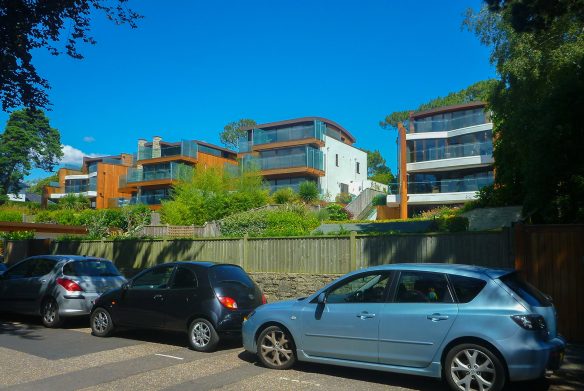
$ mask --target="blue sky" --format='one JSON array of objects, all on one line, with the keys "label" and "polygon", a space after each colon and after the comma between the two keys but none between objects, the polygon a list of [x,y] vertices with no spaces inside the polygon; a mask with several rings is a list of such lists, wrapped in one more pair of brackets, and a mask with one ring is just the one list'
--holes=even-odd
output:
[{"label": "blue sky", "polygon": [[[322,116],[340,123],[356,136],[359,148],[380,149],[394,173],[396,168],[396,133],[380,129],[378,124],[389,112],[413,108],[428,100],[463,88],[477,81],[495,76],[494,68],[489,63],[489,51],[470,33],[460,28],[467,7],[479,8],[481,1],[315,0],[241,1],[130,0],[129,5],[144,16],[137,29],[115,25],[98,14],[94,19],[92,33],[98,43],[94,46],[82,46],[83,60],[79,61],[63,56],[55,57],[42,50],[34,52],[34,62],[42,76],[50,80],[52,109],[48,114],[52,125],[61,131],[62,143],[67,146],[67,161],[78,159],[82,154],[116,154],[120,152],[135,152],[138,139],[160,135],[164,140],[197,139],[218,144],[220,131],[226,123],[241,118],[252,118],[260,123],[305,116]],[[6,122],[9,114],[0,112],[0,127]],[[47,175],[36,170],[30,178]]]}]

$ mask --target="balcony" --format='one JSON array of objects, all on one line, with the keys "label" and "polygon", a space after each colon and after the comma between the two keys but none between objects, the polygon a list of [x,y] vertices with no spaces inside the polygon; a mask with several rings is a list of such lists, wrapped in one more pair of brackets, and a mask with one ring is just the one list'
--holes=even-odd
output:
[{"label": "balcony", "polygon": [[[486,121],[484,109],[480,108],[450,113],[440,114],[414,120],[413,124],[415,133],[422,132],[432,132],[447,131],[479,125],[486,123]],[[408,129],[408,133],[410,133],[411,129]]]},{"label": "balcony", "polygon": [[[413,163],[427,161],[446,159],[475,156],[492,156],[493,152],[493,145],[492,141],[485,141],[485,142],[451,145],[439,147],[422,149],[411,152],[407,155],[407,163]],[[412,162],[412,157],[414,158]]]},{"label": "balcony", "polygon": [[253,136],[251,141],[247,139],[247,134],[239,140],[239,153],[249,152],[253,150],[262,150],[295,145],[312,144],[316,144],[320,146],[324,146],[324,138],[326,130],[326,124],[316,119],[313,124],[307,125],[303,125],[291,126],[274,129],[253,129]]},{"label": "balcony", "polygon": [[170,160],[175,159],[178,157],[182,157],[192,161],[196,160],[198,155],[198,145],[194,140],[188,141],[184,140],[179,145],[156,148],[143,146],[139,147],[138,153],[136,159],[137,161],[153,159],[164,160]]},{"label": "balcony", "polygon": [[170,184],[175,181],[184,181],[190,179],[193,173],[193,167],[184,164],[174,163],[169,163],[168,168],[153,170],[148,170],[133,168],[129,168],[127,175],[119,177],[119,188],[122,189],[148,185],[165,184]]},{"label": "balcony", "polygon": [[305,147],[304,153],[295,153],[286,155],[257,157],[248,155],[244,157],[243,163],[245,168],[247,166],[257,167],[263,175],[291,174],[296,173],[305,173],[320,176],[324,176],[324,154],[320,150],[308,147]]}]

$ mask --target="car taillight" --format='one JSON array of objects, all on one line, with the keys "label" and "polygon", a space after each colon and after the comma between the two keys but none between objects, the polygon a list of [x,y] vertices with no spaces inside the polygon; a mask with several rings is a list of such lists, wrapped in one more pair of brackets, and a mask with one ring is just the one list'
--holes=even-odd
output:
[{"label": "car taillight", "polygon": [[72,280],[64,278],[57,278],[56,282],[68,291],[73,292],[82,292],[83,290],[80,286],[79,284]]},{"label": "car taillight", "polygon": [[538,331],[547,329],[547,326],[545,320],[541,315],[530,314],[528,315],[516,315],[510,316],[518,325],[527,330]]},{"label": "car taillight", "polygon": [[233,298],[225,296],[217,296],[218,299],[223,306],[229,309],[237,309],[238,307],[236,302]]},{"label": "car taillight", "polygon": [[267,299],[265,295],[265,294],[262,293],[262,304],[267,304]]}]

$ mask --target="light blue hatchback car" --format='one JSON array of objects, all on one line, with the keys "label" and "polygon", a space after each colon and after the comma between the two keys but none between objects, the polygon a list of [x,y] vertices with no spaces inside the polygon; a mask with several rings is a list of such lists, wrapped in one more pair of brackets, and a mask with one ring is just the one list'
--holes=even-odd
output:
[{"label": "light blue hatchback car", "polygon": [[563,358],[565,342],[557,333],[555,309],[549,297],[524,281],[516,271],[461,265],[439,264],[392,264],[355,271],[333,282],[307,298],[263,305],[249,315],[243,325],[243,343],[246,350],[256,354],[265,366],[275,369],[289,369],[296,360],[434,377],[444,377],[453,390],[498,391],[508,382],[533,379],[544,376],[547,370],[559,369]]}]

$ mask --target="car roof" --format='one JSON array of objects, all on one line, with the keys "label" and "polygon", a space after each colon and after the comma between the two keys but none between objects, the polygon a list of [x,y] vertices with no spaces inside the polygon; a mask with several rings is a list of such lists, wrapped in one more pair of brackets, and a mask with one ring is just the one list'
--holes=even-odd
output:
[{"label": "car roof", "polygon": [[35,259],[37,258],[50,259],[58,261],[67,260],[71,261],[92,260],[102,260],[111,261],[111,260],[95,256],[78,255],[58,254],[52,255],[49,254],[45,255],[37,255],[25,258],[28,259]]},{"label": "car roof", "polygon": [[179,261],[163,263],[155,266],[166,265],[181,265],[188,264],[206,268],[209,268],[215,266],[229,266],[242,267],[240,266],[235,264],[225,263],[220,263],[204,261],[196,261],[189,260],[185,261]]},{"label": "car roof", "polygon": [[435,263],[399,263],[395,264],[390,264],[375,266],[364,270],[416,270],[423,271],[445,273],[472,276],[486,275],[492,278],[496,278],[514,271],[514,269],[506,268],[490,268],[482,266],[461,264]]}]

